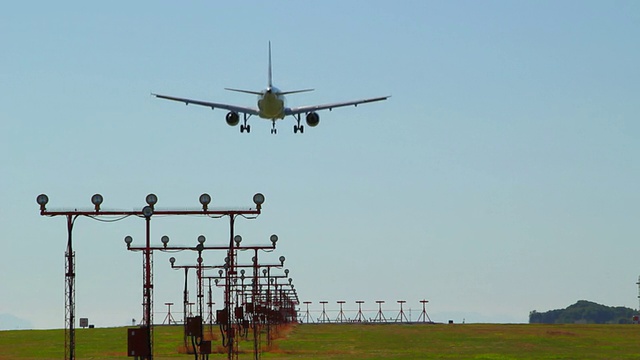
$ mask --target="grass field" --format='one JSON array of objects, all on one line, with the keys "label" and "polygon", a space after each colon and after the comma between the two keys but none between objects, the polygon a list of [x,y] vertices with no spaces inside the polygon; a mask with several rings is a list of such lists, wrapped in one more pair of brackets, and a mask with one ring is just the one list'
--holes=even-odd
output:
[{"label": "grass field", "polygon": [[[640,359],[640,327],[632,325],[509,325],[483,324],[447,325],[398,324],[380,325],[330,324],[326,325],[299,325],[285,332],[285,336],[276,341],[272,350],[263,354],[262,358],[269,359]],[[21,330],[17,331],[0,331],[0,359],[64,359],[64,330]],[[104,328],[100,329],[77,329],[76,359],[126,359],[126,328]],[[155,328],[155,359],[193,359],[192,355],[177,354],[176,350],[182,343],[182,326],[162,327]],[[239,359],[252,359],[252,353],[241,353]],[[226,355],[212,354],[210,359],[225,359]],[[241,349],[250,349],[251,343],[241,343]]]}]

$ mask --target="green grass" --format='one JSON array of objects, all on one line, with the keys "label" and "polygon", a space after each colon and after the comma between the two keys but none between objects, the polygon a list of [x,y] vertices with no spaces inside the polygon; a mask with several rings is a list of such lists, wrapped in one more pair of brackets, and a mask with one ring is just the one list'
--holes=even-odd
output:
[{"label": "green grass", "polygon": [[[272,351],[263,354],[262,358],[269,359],[484,359],[488,360],[523,359],[640,359],[640,327],[632,325],[505,325],[483,324],[447,325],[422,325],[416,324],[380,325],[330,324],[326,325],[299,325],[289,332],[285,338],[277,340]],[[0,331],[0,359],[64,359],[64,330],[22,330],[18,331]],[[78,359],[126,359],[126,328],[105,328],[101,329],[77,329],[76,354]],[[177,354],[176,349],[182,344],[181,326],[155,327],[155,359],[193,359],[191,355]],[[239,359],[252,359],[251,353],[241,353]],[[241,343],[241,349],[251,349],[251,343]],[[210,359],[225,359],[225,355],[215,354]]]},{"label": "green grass", "polygon": [[279,348],[285,354],[272,357],[277,358],[304,359],[449,359],[640,359],[640,327],[629,325],[500,325],[488,324],[466,325],[415,325],[322,325],[299,326],[290,334],[288,339],[279,342]]}]

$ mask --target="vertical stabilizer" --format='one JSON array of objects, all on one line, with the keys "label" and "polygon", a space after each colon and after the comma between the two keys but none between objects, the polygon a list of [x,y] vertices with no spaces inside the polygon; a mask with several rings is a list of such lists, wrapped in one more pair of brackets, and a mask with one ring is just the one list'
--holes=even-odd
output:
[{"label": "vertical stabilizer", "polygon": [[268,88],[272,88],[272,71],[271,52],[271,44],[269,40],[269,52],[268,71]]}]

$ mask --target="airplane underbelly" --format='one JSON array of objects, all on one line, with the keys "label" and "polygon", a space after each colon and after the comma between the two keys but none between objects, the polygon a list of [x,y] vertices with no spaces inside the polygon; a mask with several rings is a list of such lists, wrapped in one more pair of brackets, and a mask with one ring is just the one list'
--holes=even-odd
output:
[{"label": "airplane underbelly", "polygon": [[280,119],[284,118],[284,103],[281,99],[266,100],[268,99],[263,99],[258,101],[259,115],[261,118],[272,119]]}]

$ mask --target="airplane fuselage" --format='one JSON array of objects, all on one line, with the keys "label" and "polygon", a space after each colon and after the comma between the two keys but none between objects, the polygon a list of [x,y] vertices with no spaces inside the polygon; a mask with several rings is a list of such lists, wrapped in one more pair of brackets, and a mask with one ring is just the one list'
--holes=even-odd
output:
[{"label": "airplane fuselage", "polygon": [[283,95],[279,95],[279,90],[273,87],[272,87],[265,90],[258,98],[258,112],[259,117],[266,119],[283,119],[285,116],[285,99]]}]

